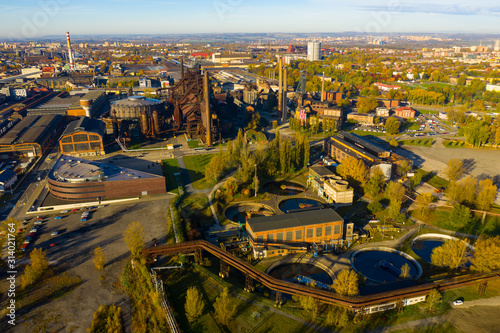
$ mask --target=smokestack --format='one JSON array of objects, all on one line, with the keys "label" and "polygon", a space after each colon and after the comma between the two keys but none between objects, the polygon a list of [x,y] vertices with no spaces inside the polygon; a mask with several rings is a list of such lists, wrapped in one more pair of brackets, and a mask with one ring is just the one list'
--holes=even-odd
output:
[{"label": "smokestack", "polygon": [[321,98],[321,102],[325,101],[324,100],[324,95],[325,93],[324,88],[325,74],[323,71],[322,80],[322,85]]},{"label": "smokestack", "polygon": [[211,147],[212,145],[211,131],[212,125],[210,108],[209,91],[209,87],[208,72],[209,71],[205,70],[203,81],[204,91],[205,103],[205,107],[207,122],[207,138],[206,136],[207,143],[207,147]]},{"label": "smokestack", "polygon": [[278,108],[279,112],[282,112],[282,99],[283,101],[282,92],[283,79],[282,74],[282,64],[281,57],[282,56],[278,55],[278,61],[279,79],[279,83],[278,88],[279,86],[278,101]]},{"label": "smokestack", "polygon": [[284,70],[283,89],[283,105],[282,122],[285,122],[287,118],[287,110],[288,112],[287,103],[287,68],[285,65]]},{"label": "smokestack", "polygon": [[181,70],[181,79],[183,79],[184,75],[184,64],[183,59],[182,57],[180,62]]},{"label": "smokestack", "polygon": [[71,70],[74,70],[74,64],[72,52],[71,47],[69,32],[66,33],[68,47],[68,51],[70,66]]}]

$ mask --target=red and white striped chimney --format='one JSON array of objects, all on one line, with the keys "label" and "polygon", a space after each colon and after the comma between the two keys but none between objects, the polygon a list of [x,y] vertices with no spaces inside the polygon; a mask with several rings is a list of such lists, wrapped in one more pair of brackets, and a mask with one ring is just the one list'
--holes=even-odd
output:
[{"label": "red and white striped chimney", "polygon": [[74,68],[74,64],[72,52],[71,47],[69,32],[67,32],[66,35],[67,38],[68,50],[69,57],[70,67],[72,71]]}]

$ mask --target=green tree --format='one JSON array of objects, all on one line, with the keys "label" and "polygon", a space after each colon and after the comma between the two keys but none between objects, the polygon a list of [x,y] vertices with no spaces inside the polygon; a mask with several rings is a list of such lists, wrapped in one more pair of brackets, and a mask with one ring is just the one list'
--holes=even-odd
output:
[{"label": "green tree", "polygon": [[348,98],[344,98],[338,101],[337,106],[343,109],[347,108],[350,104],[350,100]]},{"label": "green tree", "polygon": [[414,176],[410,178],[410,187],[413,189],[418,186],[419,186],[422,180],[422,174],[416,172]]},{"label": "green tree", "polygon": [[463,175],[465,172],[465,168],[463,164],[463,161],[459,159],[453,159],[449,160],[446,166],[444,171],[446,175],[450,181],[456,181],[460,179]]},{"label": "green tree", "polygon": [[388,217],[392,219],[396,219],[399,217],[401,209],[402,203],[401,201],[395,200],[391,200],[388,209],[388,214],[387,212]]},{"label": "green tree", "polygon": [[293,297],[294,301],[299,302],[300,302],[302,308],[307,311],[308,314],[311,319],[313,323],[316,319],[319,312],[319,305],[317,300],[311,296],[297,296]]},{"label": "green tree", "polygon": [[356,272],[350,269],[345,268],[338,274],[334,282],[332,287],[338,294],[342,295],[353,296],[359,294],[358,283],[358,277]]},{"label": "green tree", "polygon": [[407,262],[401,268],[400,278],[402,279],[406,279],[410,277],[410,267]]},{"label": "green tree", "polygon": [[105,305],[101,305],[95,313],[94,313],[92,322],[91,327],[87,329],[87,333],[119,333],[123,332],[123,328],[121,318],[121,308],[114,305],[109,306]]},{"label": "green tree", "polygon": [[387,185],[385,192],[385,197],[389,199],[392,203],[392,201],[402,202],[405,196],[406,190],[403,184],[396,182],[390,181]]},{"label": "green tree", "polygon": [[397,118],[393,117],[389,117],[386,122],[385,125],[386,133],[390,135],[395,135],[399,133],[400,122],[399,122]]},{"label": "green tree", "polygon": [[101,270],[104,268],[105,264],[105,257],[103,251],[101,247],[98,247],[94,249],[94,255],[93,260],[95,267],[97,270]]},{"label": "green tree", "polygon": [[282,174],[288,174],[291,170],[292,149],[290,141],[283,138],[280,144],[280,162],[281,170]]},{"label": "green tree", "polygon": [[426,298],[425,307],[426,308],[428,312],[432,312],[436,311],[438,307],[441,303],[442,297],[440,293],[436,289],[432,289],[429,294]]},{"label": "green tree", "polygon": [[474,244],[474,255],[471,261],[471,269],[482,273],[486,273],[490,272],[494,270],[500,269],[500,236],[496,235],[498,236],[488,238],[482,235]]},{"label": "green tree", "polygon": [[404,176],[411,170],[412,166],[410,161],[406,159],[404,159],[400,162],[402,163],[399,165],[397,170],[400,177],[402,177]]},{"label": "green tree", "polygon": [[193,286],[188,288],[186,295],[186,300],[185,307],[186,317],[188,318],[189,322],[193,322],[202,315],[205,305],[205,303],[202,298],[201,294],[196,287]]},{"label": "green tree", "polygon": [[251,119],[247,125],[246,129],[249,130],[258,130],[260,127],[261,116],[260,116],[259,112],[255,111],[252,115]]},{"label": "green tree", "polygon": [[236,313],[236,306],[233,302],[232,298],[229,294],[229,290],[226,286],[218,298],[217,296],[215,303],[213,305],[216,319],[223,325],[227,326],[230,322],[233,317]]},{"label": "green tree", "polygon": [[141,252],[144,246],[144,230],[142,224],[138,221],[130,223],[124,233],[124,237],[127,244],[128,248],[131,253],[132,258],[138,258],[141,256]]},{"label": "green tree", "polygon": [[467,244],[460,240],[456,239],[452,239],[444,243],[442,246],[434,248],[431,254],[431,263],[436,266],[444,267],[448,267],[451,269],[456,269],[464,265],[467,261],[466,254],[467,256]]}]

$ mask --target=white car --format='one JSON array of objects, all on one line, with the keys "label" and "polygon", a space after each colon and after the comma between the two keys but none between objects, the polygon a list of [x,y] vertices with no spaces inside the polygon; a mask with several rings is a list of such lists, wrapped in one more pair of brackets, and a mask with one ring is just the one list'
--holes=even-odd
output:
[{"label": "white car", "polygon": [[35,221],[34,224],[36,225],[44,223],[41,221]]},{"label": "white car", "polygon": [[461,300],[455,300],[453,303],[454,307],[455,306],[463,305],[464,302]]},{"label": "white car", "polygon": [[68,210],[65,210],[61,211],[62,214],[67,213],[70,211]]},{"label": "white car", "polygon": [[59,234],[58,230],[56,230],[52,232],[51,235],[52,236],[57,236]]}]

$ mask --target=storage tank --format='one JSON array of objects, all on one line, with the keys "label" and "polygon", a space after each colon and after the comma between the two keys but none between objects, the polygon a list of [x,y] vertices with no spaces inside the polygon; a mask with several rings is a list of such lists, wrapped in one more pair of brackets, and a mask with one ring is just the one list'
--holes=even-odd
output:
[{"label": "storage tank", "polygon": [[155,110],[152,115],[153,119],[155,134],[157,134],[161,132],[161,129],[159,116],[157,111]]},{"label": "storage tank", "polygon": [[346,181],[342,180],[338,180],[337,182],[336,180],[336,188],[340,191],[344,191],[348,190],[349,186],[349,183]]},{"label": "storage tank", "polygon": [[384,163],[383,163],[371,167],[371,172],[373,172],[373,170],[375,167],[379,167],[383,174],[386,181],[390,179],[391,178],[392,168],[392,164]]},{"label": "storage tank", "polygon": [[111,104],[111,114],[116,111],[116,116],[118,119],[135,120],[140,119],[142,111],[146,111],[147,114],[151,114],[154,110],[160,112],[164,109],[164,102],[156,99],[146,98],[143,96],[129,96],[128,98],[119,100]]},{"label": "storage tank", "polygon": [[143,135],[146,135],[148,132],[148,116],[146,113],[146,111],[142,111],[141,113],[140,120],[140,124],[141,130]]}]

